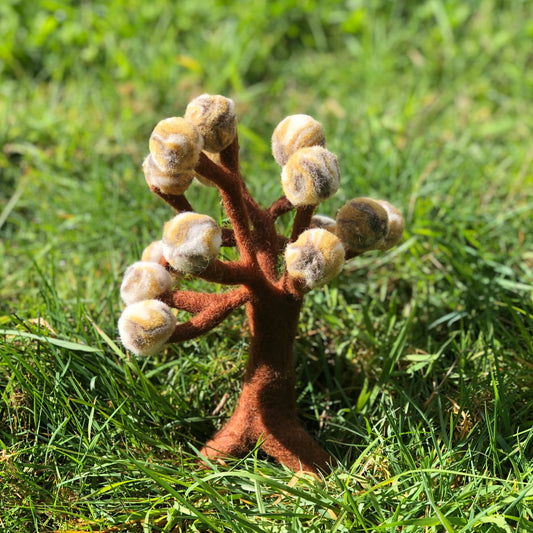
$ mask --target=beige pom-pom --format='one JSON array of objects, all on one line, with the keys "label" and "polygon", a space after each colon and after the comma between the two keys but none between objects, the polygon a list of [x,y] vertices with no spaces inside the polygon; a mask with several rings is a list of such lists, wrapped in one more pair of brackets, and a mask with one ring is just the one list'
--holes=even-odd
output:
[{"label": "beige pom-pom", "polygon": [[172,288],[172,278],[165,268],[157,263],[144,261],[139,261],[129,266],[124,275],[120,290],[121,297],[125,304],[129,305],[138,301],[154,299],[168,291]]},{"label": "beige pom-pom", "polygon": [[336,231],[336,220],[330,217],[322,215],[314,215],[311,220],[310,228],[319,228],[324,229],[333,233],[337,232]]},{"label": "beige pom-pom", "polygon": [[169,306],[158,300],[144,300],[131,304],[125,308],[118,322],[118,326],[119,332],[123,345],[137,355],[144,356],[149,355],[153,355],[160,351],[175,329],[176,320]]},{"label": "beige pom-pom", "polygon": [[351,251],[357,253],[362,253],[372,249],[376,249],[386,236],[389,230],[389,218],[386,209],[378,202],[369,198],[358,198],[348,201],[339,211],[337,217],[337,235],[345,246]]},{"label": "beige pom-pom", "polygon": [[158,240],[153,242],[146,246],[142,253],[141,257],[141,261],[159,263],[163,256],[163,248],[162,241]]},{"label": "beige pom-pom", "polygon": [[288,245],[285,251],[285,260],[288,274],[293,279],[303,281],[305,286],[310,289],[327,283],[341,272],[345,258],[344,248],[338,237],[324,229],[317,228],[304,231],[295,242]]},{"label": "beige pom-pom", "polygon": [[301,114],[295,114],[287,117],[278,124],[273,133],[272,138],[272,151],[274,158],[279,165],[283,167],[287,162],[290,156],[298,150],[305,147],[309,147],[317,145],[321,146],[325,146],[325,135],[321,124],[309,115]]},{"label": "beige pom-pom", "polygon": [[225,97],[220,95],[214,95],[204,94],[194,99],[188,105],[184,117],[198,128],[204,139],[204,150],[210,152],[219,152],[231,144],[234,139],[237,132],[237,120],[234,103],[231,99]]},{"label": "beige pom-pom", "polygon": [[283,168],[281,176],[282,187],[287,198],[294,206],[317,205],[324,200],[335,194],[339,187],[340,181],[340,170],[336,156],[321,146],[314,146],[297,150],[289,159],[287,163]]},{"label": "beige pom-pom", "polygon": [[199,160],[199,155],[203,147],[203,138],[198,129],[188,121],[180,117],[172,117],[163,120],[158,123],[152,133],[149,142],[149,148],[154,162],[162,172],[173,175],[193,170]]},{"label": "beige pom-pom", "polygon": [[222,231],[216,222],[209,216],[191,212],[184,212],[177,215],[165,224],[162,241],[164,257],[173,268],[182,273],[198,273],[205,269],[212,260],[218,255],[222,240]]},{"label": "beige pom-pom", "polygon": [[150,153],[145,159],[142,166],[146,181],[148,185],[156,187],[162,192],[166,194],[181,195],[186,191],[195,176],[194,170],[187,170],[175,174],[162,171],[160,167],[156,165],[153,157]]},{"label": "beige pom-pom", "polygon": [[401,241],[405,226],[405,222],[399,210],[387,201],[381,200],[377,202],[387,211],[389,223],[389,229],[387,234],[383,240],[378,244],[377,248],[380,250],[387,250],[395,246]]}]

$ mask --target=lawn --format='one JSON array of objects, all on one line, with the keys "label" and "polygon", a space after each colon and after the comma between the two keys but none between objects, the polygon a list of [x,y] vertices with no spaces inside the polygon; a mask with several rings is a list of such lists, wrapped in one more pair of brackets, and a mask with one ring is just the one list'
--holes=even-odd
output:
[{"label": "lawn", "polygon": [[[0,530],[8,532],[176,532],[181,531],[492,532],[533,531],[533,37],[533,8],[527,0],[309,1],[278,0],[122,1],[3,0],[0,13]],[[240,390],[248,345],[243,313],[236,312],[207,336],[170,347],[155,357],[134,358],[120,344],[116,324],[122,308],[119,292],[123,272],[159,234],[173,212],[147,189],[141,168],[152,129],[161,118],[183,114],[188,100],[204,92],[227,95],[236,102],[243,174],[256,200],[267,207],[282,194],[278,167],[271,155],[270,140],[273,129],[287,114],[308,113],[324,124],[328,148],[340,159],[341,190],[319,210],[330,217],[351,197],[386,198],[402,210],[407,224],[403,242],[386,253],[371,252],[350,261],[336,281],[307,295],[295,349],[300,418],[313,435],[340,463],[325,479],[295,474],[258,453],[203,470],[197,452],[231,414]],[[194,184],[186,194],[196,211],[222,218],[217,191]],[[189,280],[184,287],[206,291],[202,281]]]}]

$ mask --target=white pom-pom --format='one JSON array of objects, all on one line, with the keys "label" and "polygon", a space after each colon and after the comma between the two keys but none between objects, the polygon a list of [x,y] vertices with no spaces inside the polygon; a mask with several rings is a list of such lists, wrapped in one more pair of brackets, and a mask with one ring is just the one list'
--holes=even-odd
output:
[{"label": "white pom-pom", "polygon": [[344,248],[340,240],[332,233],[324,229],[317,228],[304,231],[295,242],[288,245],[285,251],[285,260],[288,274],[291,278],[303,281],[307,288],[312,288],[324,285],[339,274],[344,264],[345,256]]},{"label": "white pom-pom", "polygon": [[162,241],[164,257],[173,268],[180,272],[193,274],[198,273],[205,269],[211,261],[217,257],[222,243],[222,231],[216,222],[209,216],[191,212],[184,212],[177,215],[171,220],[165,224]]},{"label": "white pom-pom", "polygon": [[307,148],[302,148],[294,153],[283,168],[281,176],[282,187],[287,198],[294,206],[316,205],[335,194],[339,187],[340,181],[340,170],[336,156],[320,145]]},{"label": "white pom-pom", "polygon": [[301,148],[319,145],[320,146],[325,146],[325,135],[321,124],[313,118],[308,115],[302,114],[295,114],[287,117],[280,122],[275,129],[272,136],[272,152],[275,159],[278,164],[283,167],[287,162],[291,155]]},{"label": "white pom-pom", "polygon": [[330,217],[322,215],[314,215],[311,220],[310,228],[318,228],[325,229],[335,234],[336,226],[336,220]]},{"label": "white pom-pom", "polygon": [[186,170],[182,172],[174,173],[170,173],[163,171],[156,163],[151,153],[145,159],[142,166],[146,181],[149,186],[157,187],[162,192],[166,194],[180,195],[185,193],[195,176],[194,170]]},{"label": "white pom-pom", "polygon": [[163,173],[174,175],[192,170],[196,165],[198,161],[200,153],[203,147],[203,137],[195,126],[188,121],[180,117],[171,117],[160,121],[153,130],[149,142],[149,148],[154,162]]},{"label": "white pom-pom", "polygon": [[119,332],[123,345],[137,355],[144,356],[153,355],[160,351],[172,334],[175,328],[176,320],[169,306],[158,300],[145,300],[131,304],[125,308],[119,320],[118,324]]},{"label": "white pom-pom", "polygon": [[123,301],[127,305],[144,300],[150,300],[156,298],[171,289],[172,285],[172,278],[166,269],[157,263],[145,261],[140,261],[129,266],[125,273],[121,286],[120,293]]},{"label": "white pom-pom", "polygon": [[204,94],[190,101],[186,109],[185,118],[196,126],[204,138],[204,150],[209,152],[216,153],[221,151],[231,144],[237,132],[237,120],[234,103],[231,99],[220,95],[214,95]]},{"label": "white pom-pom", "polygon": [[159,263],[163,256],[163,248],[162,241],[158,240],[151,243],[144,249],[142,253],[141,260],[149,262]]}]

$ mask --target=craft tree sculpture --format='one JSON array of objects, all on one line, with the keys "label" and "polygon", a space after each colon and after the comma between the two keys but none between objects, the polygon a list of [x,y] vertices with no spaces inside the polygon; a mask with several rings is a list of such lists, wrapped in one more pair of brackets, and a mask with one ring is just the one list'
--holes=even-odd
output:
[{"label": "craft tree sculpture", "polygon": [[[157,123],[149,142],[150,153],[143,163],[145,178],[152,191],[168,203],[178,213],[164,225],[162,239],[146,247],[141,260],[127,268],[121,287],[121,295],[126,306],[119,320],[119,330],[123,345],[137,355],[153,355],[167,344],[194,338],[209,332],[236,309],[245,305],[251,339],[242,392],[234,414],[200,452],[210,460],[220,460],[229,456],[243,456],[259,443],[266,453],[291,469],[326,473],[335,461],[304,429],[297,419],[293,346],[303,299],[308,291],[327,283],[340,273],[346,260],[372,249],[386,250],[398,243],[402,236],[404,223],[397,209],[387,202],[361,198],[351,200],[339,210],[336,219],[314,215],[317,205],[334,194],[339,187],[340,171],[336,156],[325,148],[325,136],[321,124],[306,114],[289,116],[276,127],[272,137],[272,149],[275,160],[281,167],[281,184],[285,194],[266,209],[259,206],[250,194],[240,173],[237,122],[233,101],[222,96],[203,95],[189,102],[183,118],[169,118]],[[184,195],[194,176],[204,184],[218,187],[231,227],[221,227],[209,216],[196,213]],[[225,292],[209,293],[177,289],[182,276],[194,276],[207,281],[235,287]],[[278,235],[275,223],[279,217],[295,210],[291,236]],[[237,247],[239,259],[230,261],[217,259],[221,247]],[[172,309],[184,310],[193,316],[187,321],[179,324]]]}]

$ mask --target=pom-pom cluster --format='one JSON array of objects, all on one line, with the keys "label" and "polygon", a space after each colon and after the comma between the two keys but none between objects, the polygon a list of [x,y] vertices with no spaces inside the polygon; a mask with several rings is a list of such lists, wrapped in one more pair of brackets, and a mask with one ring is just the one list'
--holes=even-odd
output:
[{"label": "pom-pom cluster", "polygon": [[401,240],[404,229],[404,222],[403,218],[397,209],[386,201],[376,201],[369,198],[356,198],[346,203],[337,214],[335,231],[347,249],[357,255],[374,249],[387,250],[394,246]]},{"label": "pom-pom cluster", "polygon": [[320,123],[308,115],[299,114],[286,117],[275,129],[272,136],[272,151],[274,158],[282,168],[281,181],[284,192],[288,200],[295,206],[304,206],[317,205],[334,194],[338,190],[340,181],[340,170],[336,156],[325,148],[325,134]]},{"label": "pom-pom cluster", "polygon": [[[142,260],[133,264],[126,270],[121,287],[121,296],[126,306],[119,321],[119,332],[124,346],[137,355],[150,355],[159,351],[174,331],[176,320],[170,308],[158,299],[167,294],[182,274],[197,274],[206,268],[218,255],[221,244],[221,229],[211,217],[190,212],[185,212],[177,215],[165,225],[161,240],[152,243],[142,252]],[[195,176],[195,168],[204,149],[211,159],[218,160],[218,153],[230,145],[236,135],[237,121],[233,101],[222,96],[205,94],[189,102],[184,117],[171,117],[160,121],[152,131],[149,141],[149,153],[143,163],[143,171],[148,185],[168,195],[183,195]],[[166,262],[171,268],[170,272],[161,265]]]},{"label": "pom-pom cluster", "polygon": [[[141,260],[128,267],[124,275],[121,287],[121,296],[126,306],[119,321],[119,332],[124,345],[138,355],[149,355],[158,351],[168,339],[172,333],[176,324],[174,316],[166,304],[157,300],[168,294],[179,277],[185,274],[199,274],[218,255],[221,244],[221,229],[211,217],[191,212],[184,212],[177,215],[165,224],[162,239],[147,246],[143,252]],[[159,263],[167,262],[172,268],[171,273]]]},{"label": "pom-pom cluster", "polygon": [[[301,293],[327,283],[341,272],[346,259],[373,249],[386,250],[400,242],[404,228],[404,221],[398,210],[388,202],[362,198],[351,199],[338,212],[336,218],[312,214],[316,206],[336,193],[340,185],[340,168],[336,155],[326,149],[325,135],[321,124],[306,114],[289,115],[277,125],[272,136],[272,154],[281,168],[281,185],[285,195],[281,203],[288,201],[289,209],[296,208],[298,224],[284,250],[285,274],[294,282],[291,290]],[[172,291],[183,275],[200,275],[217,259],[222,243],[222,229],[211,217],[176,207],[179,213],[165,224],[161,238],[145,248],[140,259],[125,271],[120,293],[126,306],[119,321],[119,330],[124,346],[138,355],[149,355],[157,352],[171,337],[176,327],[175,315],[166,303],[172,302]],[[160,121],[153,130],[149,140],[149,153],[143,163],[144,176],[151,189],[170,197],[183,195],[195,177],[205,184],[217,186],[217,182],[208,179],[216,175],[197,175],[204,167],[206,156],[218,167],[224,166],[233,152],[223,153],[237,137],[237,119],[233,101],[223,96],[203,94],[189,103],[183,117],[171,117]],[[282,249],[273,245],[273,264]],[[174,205],[190,205],[179,198]],[[247,232],[241,225],[240,234],[243,239]],[[286,278],[280,277],[279,284]]]},{"label": "pom-pom cluster", "polygon": [[217,154],[232,143],[237,131],[237,120],[233,100],[222,96],[204,94],[194,99],[188,104],[184,117],[172,117],[161,120],[152,131],[149,142],[149,154],[144,161],[143,169],[147,183],[166,194],[183,195],[195,176],[194,169],[198,162],[202,149],[211,154]]},{"label": "pom-pom cluster", "polygon": [[[325,136],[321,124],[308,115],[292,115],[281,121],[275,129],[272,138],[272,151],[274,158],[282,168],[281,175],[281,184],[286,197],[294,207],[316,206],[336,193],[340,185],[340,169],[336,156],[325,148]],[[309,228],[325,230],[337,238],[336,248],[341,247],[352,256],[374,249],[386,250],[397,244],[402,237],[404,226],[403,218],[396,208],[384,201],[377,201],[367,198],[357,198],[350,201],[340,209],[335,219],[321,215],[312,216]],[[321,247],[299,240],[289,245],[285,255],[288,275],[292,278],[302,280],[308,289],[325,283],[332,278],[318,273],[325,267],[323,251],[319,251]],[[331,273],[341,268],[345,256],[342,260],[335,261]],[[318,238],[318,234],[314,234],[314,239]]]}]

